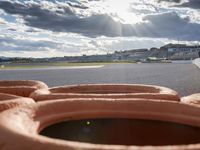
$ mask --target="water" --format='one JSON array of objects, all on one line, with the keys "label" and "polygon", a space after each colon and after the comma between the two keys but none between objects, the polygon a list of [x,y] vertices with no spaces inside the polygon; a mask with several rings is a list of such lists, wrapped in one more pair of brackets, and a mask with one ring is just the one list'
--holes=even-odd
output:
[{"label": "water", "polygon": [[164,86],[168,87],[179,92],[181,96],[200,92],[200,71],[197,67],[190,63],[177,63],[161,64],[124,64],[108,65],[100,68],[64,69],[36,70],[0,70],[0,80],[41,80],[47,84],[51,87],[56,86],[76,84],[81,84],[102,83],[121,83],[150,84]]},{"label": "water", "polygon": [[191,144],[200,143],[200,128],[174,123],[148,120],[126,119],[110,119],[97,119],[83,120],[69,121],[56,124],[50,126],[44,129],[40,134],[48,137],[66,140],[83,142],[99,144],[132,145],[144,146],[145,145],[152,145],[156,146],[161,145],[170,145]]}]

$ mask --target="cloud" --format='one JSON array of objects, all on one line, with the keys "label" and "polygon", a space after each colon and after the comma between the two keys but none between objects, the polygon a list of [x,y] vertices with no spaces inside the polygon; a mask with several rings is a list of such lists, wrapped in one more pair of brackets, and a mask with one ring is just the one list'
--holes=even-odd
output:
[{"label": "cloud", "polygon": [[2,18],[0,18],[0,26],[2,24],[6,24],[6,21]]},{"label": "cloud", "polygon": [[94,14],[88,17],[82,18],[74,15],[69,17],[57,17],[59,16],[50,19],[38,18],[26,18],[27,25],[38,28],[45,29],[58,32],[67,32],[76,33],[91,37],[104,36],[112,37],[119,36],[125,36],[129,34],[127,32],[128,26],[131,30],[131,26],[129,25],[122,24],[119,22],[114,21],[111,16],[100,14]]},{"label": "cloud", "polygon": [[143,48],[151,48],[152,46],[157,47],[159,47],[165,44],[164,42],[166,39],[165,40],[161,39],[157,39],[143,38],[136,38],[128,39],[130,38],[121,39],[115,38],[113,39],[108,39],[92,40],[91,39],[90,44],[94,45],[98,49],[100,49],[106,52],[108,51],[111,52],[122,50],[138,49]]},{"label": "cloud", "polygon": [[158,0],[158,2],[170,2],[179,3],[183,0]]},{"label": "cloud", "polygon": [[[107,36],[111,37],[120,36],[126,36],[130,34],[126,32],[131,28],[131,26],[127,24],[123,24],[119,22],[114,21],[112,17],[106,14],[92,14],[89,16],[84,17],[80,16],[79,16],[72,11],[70,6],[66,6],[63,8],[65,12],[66,13],[60,13],[60,11],[56,11],[54,12],[47,9],[42,8],[39,4],[34,3],[30,3],[27,5],[25,4],[15,3],[8,1],[1,1],[0,4],[0,8],[4,10],[4,11],[8,13],[22,16],[24,18],[26,25],[43,29],[59,32],[68,32],[81,34],[87,36],[93,37],[100,36]],[[55,6],[56,8],[56,3]]]},{"label": "cloud", "polygon": [[198,0],[190,0],[187,2],[185,2],[179,5],[174,5],[177,7],[185,7],[195,9],[200,9],[200,1]]},{"label": "cloud", "polygon": [[200,40],[200,34],[199,27],[200,29],[200,24],[190,22],[189,18],[184,18],[180,17],[177,13],[173,12],[162,13],[151,15],[145,16],[142,23],[132,24],[124,24],[120,22],[114,20],[110,15],[106,14],[100,14],[92,13],[86,16],[78,14],[76,10],[80,8],[75,8],[70,5],[60,5],[56,3],[48,2],[45,1],[45,5],[43,5],[38,2],[20,3],[8,1],[0,1],[0,8],[4,10],[7,13],[21,16],[24,20],[26,25],[42,29],[58,32],[75,33],[94,38],[99,36],[114,37],[126,37],[133,36],[140,37],[163,38],[167,38],[174,39],[178,38],[181,40]]},{"label": "cloud", "polygon": [[200,24],[195,23],[191,23],[188,17],[184,18],[181,18],[177,13],[173,12],[169,12],[167,13],[163,13],[155,15],[149,15],[143,18],[149,22],[145,23],[140,27],[137,28],[144,28],[140,30],[144,30],[153,31],[150,33],[146,33],[147,35],[145,36],[158,37],[164,37],[174,39],[178,38],[182,40],[199,40],[200,38],[199,33],[200,35],[200,29],[199,31],[200,25]]},{"label": "cloud", "polygon": [[0,49],[1,53],[3,51],[16,51],[20,52],[27,51],[46,51],[50,49],[54,49],[61,43],[51,42],[53,41],[41,40],[26,39],[22,38],[15,38],[11,36],[5,36],[1,35],[0,38],[0,45],[1,45]]},{"label": "cloud", "polygon": [[158,2],[168,2],[181,3],[181,4],[174,5],[172,6],[179,7],[185,7],[195,9],[200,9],[200,1],[198,0],[189,0],[185,2],[186,1],[180,0],[158,0]]},{"label": "cloud", "polygon": [[135,14],[150,14],[154,12],[157,12],[158,10],[157,5],[153,5],[153,4],[146,2],[148,3],[140,2],[132,2],[131,4],[130,2],[129,11],[134,13]]},{"label": "cloud", "polygon": [[[17,53],[21,55],[25,53],[28,55],[28,53],[45,53],[44,55],[47,56],[51,56],[53,53],[56,54],[56,52],[60,55],[58,56],[71,55],[75,55],[79,54],[79,55],[89,51],[89,50],[93,50],[94,52],[98,51],[97,48],[90,44],[86,41],[81,43],[82,42],[77,43],[67,42],[63,40],[62,42],[61,39],[57,39],[57,41],[49,38],[44,39],[42,38],[34,38],[28,37],[24,38],[23,36],[16,36],[12,34],[8,34],[10,35],[0,35],[0,52],[3,53],[8,52]],[[39,57],[43,57],[43,54],[40,56],[36,56]],[[54,55],[57,56],[59,55]]]},{"label": "cloud", "polygon": [[62,6],[62,3],[60,4],[61,5],[46,1],[38,2],[32,1],[24,3],[8,1],[0,1],[0,8],[1,8],[6,12],[10,14],[19,15],[23,16],[26,20],[27,17],[56,17],[56,15],[61,15],[65,13],[69,15],[73,15],[74,14],[72,6],[73,7],[74,7],[73,4],[68,3],[68,5],[64,4]]}]

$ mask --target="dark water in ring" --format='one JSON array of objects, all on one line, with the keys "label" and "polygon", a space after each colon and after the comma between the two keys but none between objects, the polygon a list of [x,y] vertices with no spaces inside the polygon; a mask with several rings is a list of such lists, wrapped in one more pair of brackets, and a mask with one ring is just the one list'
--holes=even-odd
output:
[{"label": "dark water in ring", "polygon": [[114,119],[96,119],[84,120],[68,121],[52,125],[44,129],[40,134],[46,136],[53,138],[62,139],[72,141],[89,142],[87,143],[104,144],[127,145],[136,145],[141,146],[148,145],[152,145],[156,146],[161,145],[168,145],[191,144],[200,143],[200,128],[176,123],[169,122],[155,121],[149,120],[127,119]]}]

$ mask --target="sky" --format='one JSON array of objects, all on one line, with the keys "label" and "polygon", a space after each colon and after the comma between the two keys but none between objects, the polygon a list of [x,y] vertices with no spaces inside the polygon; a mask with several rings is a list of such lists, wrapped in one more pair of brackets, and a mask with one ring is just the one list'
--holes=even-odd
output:
[{"label": "sky", "polygon": [[200,43],[200,0],[0,0],[0,56],[13,57],[57,57],[70,56],[91,55],[111,53],[115,51],[134,49],[144,48],[159,47],[169,43],[198,44]]}]

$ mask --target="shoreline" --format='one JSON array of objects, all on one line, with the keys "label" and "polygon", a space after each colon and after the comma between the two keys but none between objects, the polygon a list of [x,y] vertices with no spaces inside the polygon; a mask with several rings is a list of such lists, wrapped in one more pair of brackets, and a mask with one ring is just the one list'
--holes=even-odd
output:
[{"label": "shoreline", "polygon": [[0,66],[0,70],[24,70],[45,69],[76,69],[93,68],[98,68],[102,67],[106,65],[117,64],[127,64],[136,63],[134,62],[90,62],[78,63],[80,62],[75,63],[61,62],[51,63],[51,62],[49,63],[19,63],[5,64],[1,64]]},{"label": "shoreline", "polygon": [[52,63],[42,63],[38,64],[34,63],[17,64],[10,64],[0,65],[0,71],[3,70],[47,70],[64,69],[86,69],[99,68],[103,67],[107,65],[127,64],[158,64],[177,63],[192,63],[192,60],[178,60],[176,61],[158,61],[140,62],[107,62],[95,63],[97,62],[91,63],[68,63],[64,62]]},{"label": "shoreline", "polygon": [[94,66],[50,66],[40,67],[36,67],[30,68],[32,67],[28,68],[29,67],[25,68],[21,67],[22,68],[18,67],[20,68],[1,68],[0,71],[3,70],[1,71],[6,70],[4,71],[9,70],[54,70],[59,69],[57,70],[62,69],[87,69],[100,68],[105,66],[103,65],[98,65]]}]

